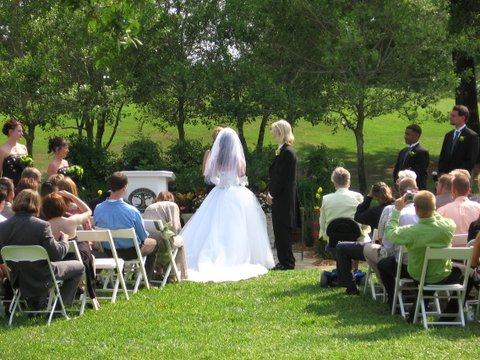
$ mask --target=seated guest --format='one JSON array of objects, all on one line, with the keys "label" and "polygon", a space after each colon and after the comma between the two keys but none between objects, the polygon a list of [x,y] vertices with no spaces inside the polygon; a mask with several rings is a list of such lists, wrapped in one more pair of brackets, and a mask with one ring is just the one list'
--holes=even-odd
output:
[{"label": "seated guest", "polygon": [[[386,206],[392,204],[393,200],[390,189],[384,182],[380,182],[373,185],[369,193],[361,204],[357,208],[355,216],[355,220],[365,225],[368,225],[372,228],[377,228],[381,213]],[[358,295],[359,292],[353,279],[352,272],[352,260],[365,260],[363,253],[364,242],[339,242],[336,247],[336,252],[337,272],[340,285],[346,287],[346,295]],[[374,207],[369,207],[373,198],[380,204]]]},{"label": "seated guest", "polygon": [[180,218],[180,211],[178,205],[174,201],[174,197],[172,193],[167,191],[162,191],[164,192],[160,192],[156,199],[155,203],[153,203],[146,208],[143,217],[144,219],[157,220],[157,219],[170,223],[175,234],[179,234],[181,229]]},{"label": "seated guest", "polygon": [[[42,213],[51,226],[52,232],[55,238],[59,237],[61,233],[66,234],[69,240],[76,240],[77,227],[89,220],[92,213],[88,205],[76,196],[66,191],[59,191],[46,195],[42,200]],[[87,289],[90,297],[97,306],[95,279],[95,266],[90,246],[88,242],[79,242],[77,245],[83,263],[85,267],[87,278]],[[69,201],[75,203],[79,209],[79,213],[67,216],[68,205],[65,199],[69,199]]]},{"label": "seated guest", "polygon": [[[386,236],[385,227],[395,207],[393,204],[385,207],[380,217],[378,228],[378,236],[380,243],[371,242],[364,245],[363,252],[364,256],[367,262],[376,273],[378,279],[383,283],[382,279],[391,283],[395,280],[399,250],[398,246],[391,243]],[[417,223],[418,219],[413,202],[408,202],[402,210],[400,216],[399,222],[400,226]],[[414,194],[418,191],[416,181],[411,178],[403,178],[398,184],[400,197],[404,196],[409,191]],[[380,261],[382,262],[383,272],[389,275],[388,279],[383,279],[379,271]],[[406,270],[406,255],[405,258],[405,272]]]},{"label": "seated guest", "polygon": [[38,185],[39,186],[41,182],[42,177],[41,173],[37,168],[33,167],[27,167],[22,171],[21,175],[21,179],[25,178],[29,178],[34,180]]},{"label": "seated guest", "polygon": [[4,192],[6,195],[5,204],[3,209],[0,213],[3,216],[8,219],[14,215],[14,213],[12,209],[12,204],[15,194],[13,181],[10,179],[6,177],[1,177],[0,180],[0,191]]},{"label": "seated guest", "polygon": [[328,241],[328,237],[326,231],[328,226],[332,220],[339,218],[347,218],[354,219],[355,214],[358,206],[363,201],[363,197],[360,193],[349,190],[350,184],[350,173],[342,167],[337,167],[332,173],[331,180],[336,190],[335,193],[325,195],[323,198],[320,214],[320,219],[319,223],[320,227],[320,235],[324,239]]},{"label": "seated guest", "polygon": [[[126,192],[128,184],[128,179],[126,175],[120,172],[114,172],[108,180],[108,185],[111,192],[109,198],[96,206],[94,214],[94,222],[97,227],[115,230],[115,229],[134,228],[137,236],[137,241],[141,248],[142,255],[147,257],[145,265],[148,279],[151,280],[153,274],[156,257],[157,241],[148,237],[148,233],[145,229],[141,215],[135,207],[124,202],[123,198]],[[137,258],[136,250],[130,240],[114,238],[114,242],[118,255],[125,260],[131,260]],[[107,255],[109,251],[109,245],[104,245]]]},{"label": "seated guest", "polygon": [[[84,268],[81,262],[72,260],[68,261],[62,261],[69,250],[68,236],[62,232],[57,240],[54,237],[49,223],[37,218],[40,210],[40,195],[35,191],[26,188],[18,194],[13,203],[14,216],[0,224],[0,247],[11,245],[40,245],[46,249],[50,258],[57,279],[63,280],[60,290],[65,305],[72,305]],[[23,297],[28,298],[29,305],[34,309],[38,310],[46,306],[46,300],[51,283],[49,282],[50,272],[43,262],[35,262],[31,263],[12,263],[8,265],[11,270],[11,280],[14,287],[20,286]]]},{"label": "seated guest", "polygon": [[[161,220],[165,223],[169,223],[173,232],[178,235],[181,229],[180,216],[180,211],[178,206],[174,201],[173,193],[166,191],[160,193],[156,199],[156,202],[148,206],[145,210],[143,217],[144,219],[155,220]],[[177,256],[177,265],[182,275],[182,279],[188,278],[188,270],[184,248],[185,247],[181,246]],[[169,261],[169,257],[166,254],[167,248],[163,246],[159,238],[156,238],[159,247],[157,257],[157,266],[160,265],[164,271]],[[181,240],[179,244],[183,244],[183,240]]]},{"label": "seated guest", "polygon": [[470,224],[478,219],[480,215],[480,204],[476,202],[469,200],[467,196],[470,192],[470,181],[468,177],[458,172],[453,178],[452,183],[452,196],[454,201],[441,207],[437,210],[440,215],[452,219],[456,224],[456,229],[455,234],[464,234],[468,233]]},{"label": "seated guest", "polygon": [[[386,229],[387,238],[394,244],[406,246],[409,256],[407,269],[409,277],[420,283],[421,274],[426,250],[427,247],[438,248],[444,248],[451,247],[453,234],[455,230],[455,224],[453,220],[441,216],[435,212],[435,196],[431,193],[427,191],[419,191],[414,198],[414,202],[416,213],[419,219],[418,224],[403,226],[399,226],[399,219],[401,211],[408,201],[405,195],[395,201],[395,208],[387,224]],[[452,268],[452,264],[451,260],[437,260],[430,263],[427,269],[426,278],[426,284],[449,284],[458,283],[463,275],[459,268]],[[458,309],[458,303],[456,299],[452,299],[448,304],[444,312],[449,313],[456,313]],[[409,312],[409,321],[413,320],[414,307]],[[393,296],[393,289],[387,289],[389,296]]]},{"label": "seated guest", "polygon": [[453,175],[449,174],[444,174],[440,176],[436,185],[436,203],[437,209],[453,201],[451,190]]},{"label": "seated guest", "polygon": [[16,194],[20,193],[22,190],[26,189],[30,189],[38,192],[39,184],[34,178],[25,177],[20,179],[15,190]]},{"label": "seated guest", "polygon": [[[70,177],[61,175],[63,176],[59,178],[53,184],[53,186],[57,186],[59,191],[65,191],[72,194],[78,198],[78,191],[76,183]],[[68,197],[66,197],[65,200],[68,206],[67,209],[66,214],[70,215],[79,214],[85,212],[79,208],[76,202],[72,200]],[[82,224],[83,230],[91,230],[92,228],[90,217]]]},{"label": "seated guest", "polygon": [[40,188],[40,194],[42,199],[49,194],[56,192],[59,190],[57,185],[54,184],[48,181],[44,181],[46,182],[43,182]]}]

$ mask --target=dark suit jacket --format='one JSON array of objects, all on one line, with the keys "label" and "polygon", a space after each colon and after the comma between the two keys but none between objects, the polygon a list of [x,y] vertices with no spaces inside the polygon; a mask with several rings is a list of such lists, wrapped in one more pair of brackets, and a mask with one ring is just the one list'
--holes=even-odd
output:
[{"label": "dark suit jacket", "polygon": [[414,153],[409,154],[409,146],[403,149],[399,152],[393,173],[394,182],[396,182],[398,178],[398,172],[406,169],[411,170],[415,172],[417,176],[417,185],[420,190],[425,190],[427,187],[427,172],[430,160],[429,156],[429,152],[419,144],[418,144],[410,151]]},{"label": "dark suit jacket", "polygon": [[280,153],[276,157],[269,170],[269,194],[273,197],[272,210],[272,215],[277,221],[282,223],[291,228],[296,228],[298,223],[297,214],[296,181],[296,166],[297,160],[295,152],[292,146],[284,144],[280,150]]},{"label": "dark suit jacket", "polygon": [[[69,244],[64,241],[56,241],[52,234],[51,228],[49,223],[26,213],[19,212],[9,219],[0,223],[0,248],[9,245],[40,245],[46,249],[51,261],[58,261],[64,258],[68,251]],[[20,284],[22,295],[26,297],[38,295],[48,289],[51,285],[49,268],[44,261],[30,263],[24,262],[8,264],[11,269],[11,277],[12,283],[16,288]]]},{"label": "dark suit jacket", "polygon": [[462,131],[454,146],[453,153],[452,148],[454,129],[445,135],[439,159],[438,168],[439,175],[443,173],[447,173],[455,169],[465,169],[471,172],[475,165],[478,156],[479,148],[479,138],[477,133],[467,127],[465,127]]}]

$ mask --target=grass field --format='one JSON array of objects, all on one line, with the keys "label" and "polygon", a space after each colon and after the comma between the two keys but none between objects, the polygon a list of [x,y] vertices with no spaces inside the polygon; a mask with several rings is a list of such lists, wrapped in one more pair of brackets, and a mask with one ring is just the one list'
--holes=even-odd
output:
[{"label": "grass field", "polygon": [[298,270],[285,272],[271,272],[259,278],[234,283],[204,284],[185,282],[167,285],[165,289],[142,290],[128,301],[121,300],[115,304],[103,303],[99,311],[88,310],[84,316],[67,321],[57,320],[49,328],[44,321],[17,318],[16,326],[10,329],[2,323],[2,335],[0,339],[0,359],[83,359],[87,358],[118,359],[356,359],[477,359],[480,323],[470,323],[465,327],[438,327],[425,331],[421,325],[409,325],[399,316],[391,316],[386,305],[372,300],[370,296],[348,297],[343,294],[343,289],[322,289],[318,286],[319,270]]},{"label": "grass field", "polygon": [[[401,119],[396,113],[376,118],[367,120],[364,133],[365,137],[365,151],[367,179],[369,183],[381,180],[391,181],[391,173],[398,151],[404,146],[403,139],[403,134],[405,127],[408,123],[405,119]],[[341,128],[336,134],[332,134],[332,128],[322,124],[315,126],[302,121],[293,129],[296,137],[295,144],[301,162],[302,148],[308,144],[318,144],[323,143],[332,150],[337,157],[342,160],[353,176],[353,188],[356,188],[356,146],[353,132]],[[176,128],[171,127],[165,132],[161,132],[150,124],[144,123],[140,130],[140,114],[132,107],[126,118],[121,124],[111,148],[114,151],[119,152],[124,144],[129,142],[141,134],[149,137],[158,142],[161,146],[165,147],[177,138]],[[422,121],[423,134],[421,139],[422,145],[430,151],[431,163],[430,171],[435,169],[444,134],[452,128],[448,121],[448,113],[453,103],[453,100],[442,100],[437,107],[445,113],[445,121],[441,123],[426,121]],[[38,130],[34,146],[34,156],[35,164],[42,172],[46,172],[48,164],[52,157],[47,154],[47,141],[50,136],[57,135],[65,135],[69,132],[58,130],[46,132]],[[203,125],[186,125],[186,134],[188,139],[198,139],[208,145],[211,140],[211,130]],[[258,133],[259,121],[245,125],[245,134],[249,148],[254,149]],[[274,143],[268,131],[265,138],[265,144]]]}]

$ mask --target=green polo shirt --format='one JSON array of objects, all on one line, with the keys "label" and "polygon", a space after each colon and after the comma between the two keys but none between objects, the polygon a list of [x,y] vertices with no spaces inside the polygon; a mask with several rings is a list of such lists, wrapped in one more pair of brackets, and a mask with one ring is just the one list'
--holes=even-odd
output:
[{"label": "green polo shirt", "polygon": [[[452,240],[456,225],[453,220],[442,217],[436,212],[429,218],[420,218],[417,224],[403,226],[399,226],[400,211],[394,210],[386,226],[386,236],[392,243],[405,246],[408,251],[408,272],[413,279],[420,281],[426,247],[439,248],[451,247]],[[450,260],[430,260],[426,275],[426,283],[436,283],[441,281],[451,274],[452,265]]]}]

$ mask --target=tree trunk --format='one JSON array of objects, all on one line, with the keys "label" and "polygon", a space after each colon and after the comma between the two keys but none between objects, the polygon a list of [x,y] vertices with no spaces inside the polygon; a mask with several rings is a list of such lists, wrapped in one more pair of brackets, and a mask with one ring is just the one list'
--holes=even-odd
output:
[{"label": "tree trunk", "polygon": [[464,52],[460,51],[454,51],[455,71],[461,80],[456,90],[455,96],[456,104],[461,104],[468,107],[470,114],[468,123],[468,127],[480,134],[479,116],[478,111],[478,101],[476,85],[475,63],[473,58]]},{"label": "tree trunk", "polygon": [[261,151],[263,147],[265,133],[265,129],[269,118],[269,114],[268,113],[264,113],[262,117],[257,140],[256,148],[256,152],[261,152]]},{"label": "tree trunk", "polygon": [[178,109],[178,113],[177,128],[179,141],[184,142],[185,140],[185,131],[184,126],[186,118],[186,115],[184,107],[184,103],[183,99],[179,99]]},{"label": "tree trunk", "polygon": [[28,122],[27,129],[28,127],[28,133],[25,134],[27,151],[30,156],[33,156],[33,145],[35,137],[35,130],[36,124],[32,121],[33,122]]},{"label": "tree trunk", "polygon": [[245,120],[243,116],[237,118],[237,125],[238,135],[240,139],[245,155],[246,153],[247,155],[248,149],[244,134],[244,124]]},{"label": "tree trunk", "polygon": [[357,123],[354,132],[356,141],[357,151],[357,166],[359,185],[359,189],[362,194],[366,193],[367,186],[366,179],[365,169],[364,150],[364,136],[363,131],[365,118],[363,104],[363,100],[357,107]]}]

